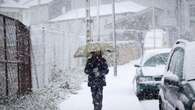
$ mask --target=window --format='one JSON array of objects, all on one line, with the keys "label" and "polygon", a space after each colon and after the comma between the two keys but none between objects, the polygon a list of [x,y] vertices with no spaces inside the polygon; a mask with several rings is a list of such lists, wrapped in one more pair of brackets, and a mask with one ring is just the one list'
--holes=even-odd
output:
[{"label": "window", "polygon": [[176,48],[171,58],[171,63],[170,61],[168,70],[174,74],[176,74],[181,80],[183,76],[183,70],[184,56],[184,50],[181,48]]},{"label": "window", "polygon": [[144,63],[144,66],[153,67],[161,65],[166,65],[166,64],[168,57],[169,53],[162,53],[164,54],[159,54],[155,56],[152,57]]}]

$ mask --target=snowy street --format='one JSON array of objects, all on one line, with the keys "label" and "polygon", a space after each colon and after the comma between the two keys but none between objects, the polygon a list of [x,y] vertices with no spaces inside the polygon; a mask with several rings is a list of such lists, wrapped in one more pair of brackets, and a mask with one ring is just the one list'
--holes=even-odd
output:
[{"label": "snowy street", "polygon": [[160,110],[195,110],[195,30],[195,0],[0,0],[0,110]]},{"label": "snowy street", "polygon": [[[103,108],[103,110],[152,110],[158,110],[158,101],[154,100],[144,101],[139,102],[139,101],[132,89],[132,83],[131,83],[135,73],[135,68],[133,67],[134,63],[129,63],[131,64],[128,64],[121,66],[118,67],[118,76],[116,77],[113,76],[113,70],[111,67],[110,70],[109,74],[107,77],[107,85],[104,89]],[[70,98],[66,100],[59,105],[60,109],[61,110],[92,110],[93,108],[92,99],[90,89],[91,88],[87,87],[87,83],[83,83],[82,88],[78,93],[78,94],[70,96]]]}]

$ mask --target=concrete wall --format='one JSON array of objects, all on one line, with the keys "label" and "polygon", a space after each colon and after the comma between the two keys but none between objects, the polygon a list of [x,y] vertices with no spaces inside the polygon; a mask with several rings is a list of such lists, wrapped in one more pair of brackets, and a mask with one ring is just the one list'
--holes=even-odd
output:
[{"label": "concrete wall", "polygon": [[38,76],[39,85],[40,87],[44,87],[44,85],[48,85],[51,79],[52,74],[61,71],[65,72],[64,71],[76,68],[77,67],[83,65],[82,59],[76,58],[74,58],[74,54],[78,48],[84,41],[81,40],[81,36],[83,35],[85,28],[82,20],[79,20],[75,21],[71,21],[62,23],[60,22],[53,24],[54,23],[49,24],[45,24],[35,25],[31,26],[31,33],[33,56],[32,62],[32,66],[33,76]]}]

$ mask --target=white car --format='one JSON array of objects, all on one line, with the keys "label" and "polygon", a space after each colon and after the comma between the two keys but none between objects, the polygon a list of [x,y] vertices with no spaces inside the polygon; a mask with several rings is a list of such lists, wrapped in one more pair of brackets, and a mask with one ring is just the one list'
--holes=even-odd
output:
[{"label": "white car", "polygon": [[144,55],[140,59],[138,62],[139,63],[135,65],[136,69],[136,76],[135,76],[133,84],[134,84],[134,87],[136,94],[140,100],[144,99],[145,98],[157,98],[158,96],[159,89],[162,76],[166,65],[169,53],[171,49],[167,49],[168,48],[164,49],[158,49],[145,51]]},{"label": "white car", "polygon": [[178,40],[174,46],[169,57],[169,59],[167,65],[166,70],[162,79],[162,82],[159,94],[159,109],[162,110],[195,110],[195,41],[191,42],[183,40]]}]

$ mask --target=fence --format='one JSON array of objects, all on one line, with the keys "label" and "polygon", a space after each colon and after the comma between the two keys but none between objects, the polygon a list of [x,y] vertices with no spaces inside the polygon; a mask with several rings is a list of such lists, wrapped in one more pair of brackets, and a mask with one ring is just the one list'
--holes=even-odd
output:
[{"label": "fence", "polygon": [[31,45],[30,37],[30,33],[27,27],[26,27],[20,22],[14,19],[7,17],[3,15],[0,15],[0,97],[5,97],[15,95],[20,95],[25,93],[31,91],[32,84],[31,83],[31,61],[30,50],[31,52],[30,43]]}]

